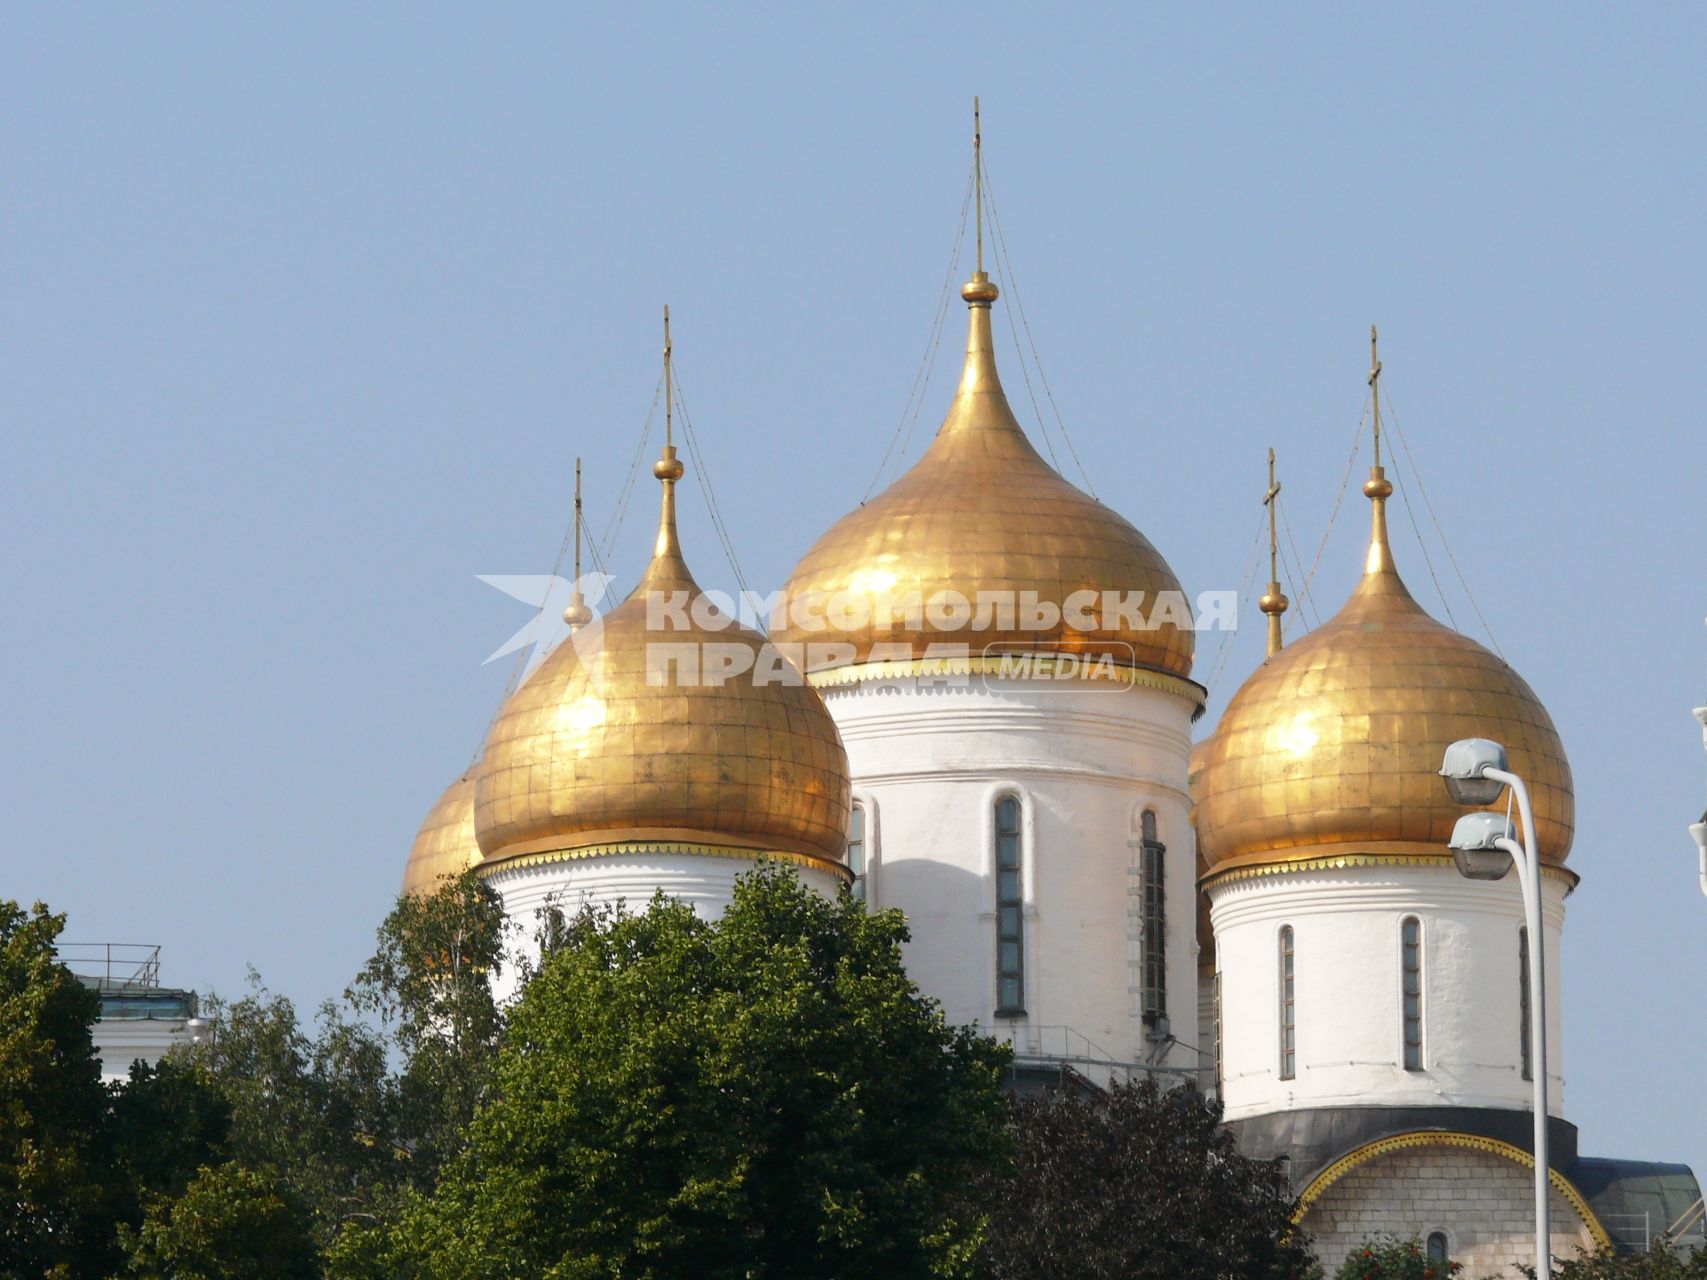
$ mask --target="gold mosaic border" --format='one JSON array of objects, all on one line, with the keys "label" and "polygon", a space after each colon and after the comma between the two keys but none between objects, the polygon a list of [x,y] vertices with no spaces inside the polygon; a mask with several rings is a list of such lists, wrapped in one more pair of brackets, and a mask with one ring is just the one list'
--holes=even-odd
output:
[{"label": "gold mosaic border", "polygon": [[[1533,1155],[1516,1146],[1497,1139],[1451,1131],[1417,1131],[1376,1140],[1354,1150],[1319,1173],[1300,1197],[1293,1221],[1300,1224],[1311,1207],[1338,1180],[1362,1165],[1380,1156],[1403,1150],[1433,1146],[1469,1149],[1502,1157],[1530,1170],[1536,1166]],[[1600,1248],[1612,1246],[1611,1238],[1583,1196],[1558,1169],[1548,1168],[1549,1182],[1578,1214]]]},{"label": "gold mosaic border", "polygon": [[846,865],[824,857],[792,851],[674,841],[632,841],[595,844],[566,849],[544,851],[495,860],[483,860],[476,869],[482,877],[502,869],[536,866],[604,857],[633,856],[641,854],[680,854],[719,858],[780,861],[831,873],[851,884],[854,875]]},{"label": "gold mosaic border", "polygon": [[[1450,865],[1454,862],[1450,853],[1386,852],[1323,855],[1287,861],[1278,859],[1248,866],[1234,867],[1205,874],[1199,881],[1200,889],[1206,889],[1221,883],[1283,874],[1296,871],[1314,871],[1373,866],[1422,865]],[[1542,863],[1542,876],[1562,880],[1571,891],[1580,883],[1580,876],[1569,869]]]},{"label": "gold mosaic border", "polygon": [[[1018,651],[1010,654],[984,654],[964,657],[918,658],[858,663],[808,673],[807,680],[816,688],[836,687],[881,679],[1001,674],[1002,664],[1016,657],[1031,657],[1032,665],[1051,672],[1071,659],[1083,670],[1086,663],[1098,664],[1097,656]],[[1107,681],[1134,687],[1153,688],[1182,696],[1195,703],[1194,720],[1203,713],[1208,692],[1195,682],[1163,672],[1111,662],[1092,666],[1090,674],[1077,677]]]}]

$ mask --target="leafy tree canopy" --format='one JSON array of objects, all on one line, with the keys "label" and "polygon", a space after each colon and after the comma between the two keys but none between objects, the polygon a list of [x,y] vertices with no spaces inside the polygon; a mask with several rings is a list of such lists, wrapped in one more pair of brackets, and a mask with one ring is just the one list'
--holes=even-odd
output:
[{"label": "leafy tree canopy", "polygon": [[766,869],[743,879],[724,918],[713,924],[660,897],[642,915],[588,914],[568,922],[514,1009],[496,1070],[494,1093],[475,1118],[469,1147],[451,1161],[433,1194],[414,1197],[394,1227],[344,1232],[335,1250],[335,1271],[350,1275],[506,1280],[512,1276],[591,1277],[915,1277],[968,1274],[982,1224],[978,1173],[1004,1161],[1003,1104],[998,1089],[1005,1049],[945,1022],[901,969],[904,925],[896,912],[869,916],[852,900],[825,901],[784,870]]},{"label": "leafy tree canopy", "polygon": [[[1647,1253],[1622,1254],[1610,1248],[1555,1262],[1554,1280],[1707,1280],[1707,1246],[1687,1253],[1679,1250],[1670,1242],[1661,1237]],[[1533,1268],[1527,1272],[1533,1277]]]},{"label": "leafy tree canopy", "polygon": [[327,1000],[307,1027],[290,1000],[269,991],[252,972],[249,992],[233,1001],[210,997],[205,1012],[217,1031],[208,1041],[182,1051],[182,1060],[215,1086],[230,1112],[229,1154],[241,1167],[273,1177],[311,1211],[317,1240],[328,1242],[344,1223],[388,1220],[403,1189],[433,1187],[443,1159],[461,1148],[477,1102],[487,1089],[502,1023],[488,984],[502,960],[504,917],[498,897],[471,874],[446,879],[435,894],[403,897],[378,929],[378,947],[348,992],[343,1006]]},{"label": "leafy tree canopy", "polygon": [[999,1280],[1291,1280],[1314,1270],[1307,1239],[1292,1224],[1296,1203],[1278,1166],[1242,1157],[1220,1124],[1220,1105],[1186,1086],[1165,1092],[1152,1078],[1102,1091],[1055,1089],[1041,1095],[1014,1099],[1012,1124],[1017,1176],[1000,1186],[983,1255],[986,1275]]},{"label": "leafy tree canopy", "polygon": [[444,1160],[461,1149],[476,1107],[488,1091],[503,1019],[494,999],[492,982],[504,965],[507,921],[499,896],[470,871],[458,877],[446,877],[433,895],[405,895],[378,930],[378,948],[346,995],[357,1010],[376,1015],[393,1034],[403,1065],[397,1085],[397,1142],[409,1151],[410,1185],[430,1188]]},{"label": "leafy tree canopy", "polygon": [[331,1002],[323,1004],[313,1036],[301,1026],[293,1002],[267,990],[251,972],[251,990],[231,1002],[213,996],[204,1002],[204,1012],[216,1030],[208,1040],[180,1051],[182,1062],[211,1081],[230,1110],[229,1154],[243,1168],[283,1182],[311,1210],[320,1238],[327,1239],[348,1216],[374,1212],[401,1179],[399,1155],[392,1143],[396,1093],[388,1072],[386,1046],[369,1026],[345,1018]]},{"label": "leafy tree canopy", "polygon": [[128,1256],[128,1274],[146,1280],[313,1280],[320,1275],[309,1210],[300,1200],[269,1177],[229,1163],[202,1168],[177,1196],[151,1195],[140,1230],[123,1232]]},{"label": "leafy tree canopy", "polygon": [[54,947],[66,921],[39,903],[27,912],[16,902],[0,900],[0,1279],[96,1275],[113,1259],[112,1218],[116,1205],[108,1151],[107,1098],[90,1032],[99,1011],[99,996],[58,961]]}]

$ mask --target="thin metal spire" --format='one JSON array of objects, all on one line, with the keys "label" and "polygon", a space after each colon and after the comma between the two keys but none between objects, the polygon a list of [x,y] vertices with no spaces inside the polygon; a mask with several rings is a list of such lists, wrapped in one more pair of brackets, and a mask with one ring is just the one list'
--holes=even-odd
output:
[{"label": "thin metal spire", "polygon": [[1267,636],[1267,657],[1273,657],[1282,647],[1282,616],[1289,606],[1288,598],[1281,592],[1278,575],[1277,501],[1282,488],[1275,476],[1275,451],[1271,446],[1268,451],[1268,487],[1262,500],[1268,511],[1270,546],[1270,578],[1265,594],[1259,599],[1259,609],[1268,617]]},{"label": "thin metal spire", "polygon": [[636,591],[658,589],[666,585],[692,585],[692,579],[682,558],[676,522],[675,484],[685,473],[684,465],[678,457],[673,441],[673,423],[672,351],[669,322],[669,310],[667,304],[664,308],[664,326],[665,338],[663,352],[664,392],[666,404],[666,440],[659,459],[653,466],[653,473],[662,485],[660,521],[653,559]]},{"label": "thin metal spire", "polygon": [[581,541],[583,517],[582,478],[582,459],[577,456],[575,473],[574,520],[574,574],[572,585],[571,601],[564,611],[564,619],[573,632],[591,620],[591,612],[585,604],[581,587]]},{"label": "thin metal spire", "polygon": [[1277,580],[1277,558],[1278,550],[1275,501],[1281,490],[1281,486],[1275,480],[1275,451],[1271,446],[1268,450],[1268,486],[1263,501],[1268,510],[1270,542],[1270,581]]},{"label": "thin metal spire", "polygon": [[1371,367],[1368,380],[1372,395],[1372,414],[1374,449],[1374,463],[1370,469],[1370,477],[1363,487],[1363,493],[1372,502],[1372,528],[1370,545],[1366,556],[1365,577],[1390,577],[1396,580],[1386,520],[1385,503],[1394,491],[1393,485],[1386,477],[1381,461],[1380,444],[1379,379],[1382,369],[1378,354],[1378,336],[1376,326],[1371,324]]},{"label": "thin metal spire", "polygon": [[1372,413],[1374,452],[1374,466],[1379,469],[1381,465],[1381,429],[1378,381],[1383,368],[1378,356],[1378,337],[1376,325],[1371,324],[1371,367],[1368,380],[1372,395]]},{"label": "thin metal spire", "polygon": [[975,96],[974,103],[974,156],[976,223],[976,270],[980,273],[984,272],[983,259],[983,220],[982,216],[983,194],[981,152],[981,118],[979,98]]}]

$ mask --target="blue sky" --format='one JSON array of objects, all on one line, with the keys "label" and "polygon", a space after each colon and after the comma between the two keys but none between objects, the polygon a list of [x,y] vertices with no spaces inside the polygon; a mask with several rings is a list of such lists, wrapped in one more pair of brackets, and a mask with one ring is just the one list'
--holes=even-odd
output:
[{"label": "blue sky", "polygon": [[[1368,324],[1381,323],[1386,387],[1451,548],[1505,653],[1551,707],[1577,771],[1579,824],[1564,958],[1567,1104],[1588,1153],[1707,1161],[1707,1109],[1699,1105],[1707,919],[1684,826],[1703,806],[1704,755],[1688,709],[1707,698],[1703,505],[1704,165],[1699,9],[1583,6],[771,7],[35,7],[0,17],[0,537],[4,840],[0,892],[69,910],[73,938],[164,943],[167,981],[233,990],[248,964],[304,1003],[341,989],[366,953],[419,818],[476,747],[509,669],[479,664],[525,617],[475,574],[548,572],[567,523],[575,455],[586,457],[590,520],[604,527],[653,395],[662,303],[672,304],[679,371],[745,577],[771,586],[876,472],[926,347],[964,189],[970,97],[983,95],[987,162],[1042,368],[1100,495],[1145,530],[1191,589],[1238,586],[1258,521],[1266,447],[1278,448],[1288,514],[1306,562],[1326,530],[1364,398]],[[1367,516],[1354,489],[1333,529],[1314,587],[1326,615],[1353,586]],[[683,533],[702,582],[734,583],[690,481]],[[1420,600],[1444,615],[1407,516],[1395,512],[1397,556]],[[644,554],[653,497],[643,488],[611,557],[630,580]],[[1204,729],[1261,653],[1255,615],[1236,639]],[[1416,515],[1458,625],[1482,633],[1421,506]],[[955,313],[911,453],[947,404],[959,319]],[[1035,430],[1002,313],[999,346],[1017,410]]]}]

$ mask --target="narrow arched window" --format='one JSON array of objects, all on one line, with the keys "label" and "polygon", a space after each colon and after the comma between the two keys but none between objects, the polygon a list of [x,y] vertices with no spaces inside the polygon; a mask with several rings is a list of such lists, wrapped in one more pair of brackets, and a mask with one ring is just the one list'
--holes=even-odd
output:
[{"label": "narrow arched window", "polygon": [[1213,1036],[1214,1072],[1215,1091],[1218,1097],[1222,1096],[1224,1089],[1223,995],[1223,975],[1218,969],[1213,976],[1212,1028]]},{"label": "narrow arched window", "polygon": [[1426,1241],[1426,1254],[1429,1261],[1444,1263],[1448,1261],[1448,1241],[1445,1232],[1434,1231],[1428,1234]]},{"label": "narrow arched window", "polygon": [[1023,902],[1021,872],[1021,814],[1018,799],[1004,795],[995,802],[994,820],[997,881],[997,1016],[1010,1017],[1022,1016],[1024,1012],[1023,922]]},{"label": "narrow arched window", "polygon": [[1296,986],[1295,969],[1295,937],[1293,928],[1289,925],[1281,927],[1279,937],[1279,1027],[1280,1079],[1294,1079],[1296,1072],[1296,1036],[1295,1013]]},{"label": "narrow arched window", "polygon": [[1154,1027],[1167,1016],[1166,977],[1165,848],[1159,839],[1156,813],[1146,809],[1141,815],[1143,976],[1142,1015],[1145,1026]]},{"label": "narrow arched window", "polygon": [[855,899],[864,902],[867,896],[867,862],[866,819],[864,806],[858,802],[852,806],[847,845],[847,864],[853,877],[850,886],[850,892]]},{"label": "narrow arched window", "polygon": [[1529,939],[1526,927],[1519,927],[1519,996],[1520,1010],[1519,1027],[1521,1076],[1524,1081],[1532,1080],[1532,1043],[1530,1029],[1531,1007]]},{"label": "narrow arched window", "polygon": [[1420,921],[1413,916],[1403,920],[1401,947],[1402,973],[1403,1055],[1404,1068],[1409,1071],[1422,1070],[1422,958]]}]

